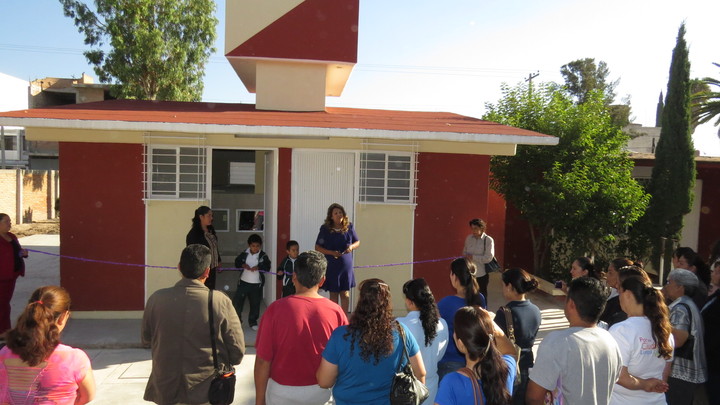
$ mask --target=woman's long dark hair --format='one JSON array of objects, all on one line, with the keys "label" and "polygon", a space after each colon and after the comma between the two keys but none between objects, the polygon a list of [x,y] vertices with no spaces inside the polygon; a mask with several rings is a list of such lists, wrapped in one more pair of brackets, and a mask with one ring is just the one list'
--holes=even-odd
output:
[{"label": "woman's long dark hair", "polygon": [[597,279],[600,279],[600,276],[596,270],[594,265],[592,261],[589,257],[578,257],[574,260],[577,261],[579,265],[582,270],[586,270],[588,272],[587,276]]},{"label": "woman's long dark hair", "polygon": [[669,340],[672,328],[669,319],[669,312],[664,299],[662,292],[656,289],[640,276],[629,276],[622,282],[621,286],[622,290],[631,292],[636,302],[643,304],[643,314],[650,320],[653,337],[659,353],[659,357],[669,359],[673,350]]},{"label": "woman's long dark hair", "polygon": [[[207,206],[199,206],[195,211],[194,216],[192,219],[192,229],[202,231],[203,233],[200,217],[201,215],[205,215],[212,210]],[[208,224],[208,231],[214,235],[216,234],[213,226]]]},{"label": "woman's long dark hair", "polygon": [[512,399],[511,395],[507,388],[508,367],[497,348],[492,333],[494,329],[493,322],[488,313],[478,306],[467,306],[459,309],[456,313],[454,319],[454,332],[458,340],[462,341],[467,352],[467,356],[474,361],[478,361],[474,370],[480,377],[483,392],[487,399],[486,403],[502,405],[510,404]]},{"label": "woman's long dark hair", "polygon": [[538,287],[539,283],[536,279],[524,270],[520,268],[512,268],[502,273],[501,277],[504,284],[509,285],[519,294],[525,294],[534,290]]},{"label": "woman's long dark hair", "polygon": [[337,203],[333,203],[328,207],[327,214],[325,219],[324,224],[330,231],[334,231],[334,223],[332,217],[332,213],[335,208],[342,210],[343,218],[341,221],[341,225],[340,232],[344,233],[348,231],[350,222],[348,217],[346,211],[343,206]]},{"label": "woman's long dark hair", "polygon": [[350,351],[353,353],[356,343],[359,347],[362,360],[369,362],[371,355],[374,359],[374,365],[378,363],[381,357],[390,355],[393,351],[393,329],[396,323],[392,314],[392,308],[391,297],[388,285],[381,280],[376,278],[365,280],[359,286],[360,294],[357,305],[351,316],[345,337],[351,337]]},{"label": "woman's long dark hair", "polygon": [[459,282],[465,289],[465,297],[466,305],[482,305],[482,300],[480,297],[479,287],[475,275],[477,270],[475,264],[465,258],[456,258],[451,264],[451,271],[457,278]]},{"label": "woman's long dark hair", "polygon": [[437,329],[439,318],[439,312],[433,295],[427,283],[423,277],[406,282],[403,286],[403,292],[406,298],[414,303],[417,307],[420,313],[419,317],[423,328],[425,339],[425,346],[430,346],[437,335]]},{"label": "woman's long dark hair", "polygon": [[47,359],[59,344],[60,330],[57,324],[58,318],[70,309],[70,296],[64,288],[57,286],[43,286],[34,291],[28,303],[14,328],[5,333],[7,347],[31,367],[36,366]]}]

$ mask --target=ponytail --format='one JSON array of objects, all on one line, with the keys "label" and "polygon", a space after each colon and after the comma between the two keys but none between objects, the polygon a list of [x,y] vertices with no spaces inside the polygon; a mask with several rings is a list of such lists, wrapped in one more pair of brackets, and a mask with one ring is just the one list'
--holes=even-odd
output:
[{"label": "ponytail", "polygon": [[425,338],[424,342],[426,346],[430,346],[437,335],[437,331],[439,319],[439,312],[433,295],[427,283],[424,278],[418,278],[405,283],[403,287],[403,292],[406,298],[414,303],[418,309],[420,313],[419,317],[422,325]]},{"label": "ponytail", "polygon": [[654,341],[658,350],[658,356],[669,360],[673,350],[670,344],[669,338],[672,328],[669,319],[669,312],[662,293],[644,280],[641,276],[632,275],[628,277],[622,282],[621,286],[623,290],[631,292],[637,302],[643,304],[643,313],[649,320],[651,324],[651,329]]},{"label": "ponytail", "polygon": [[451,264],[451,270],[465,290],[465,297],[466,305],[470,306],[473,305],[481,305],[482,301],[480,298],[479,286],[475,277],[477,269],[474,263],[464,258],[456,258]]},{"label": "ponytail", "polygon": [[59,344],[60,330],[57,324],[58,319],[70,309],[70,296],[64,288],[57,286],[46,286],[35,290],[23,312],[18,319],[16,326],[5,334],[6,344],[9,349],[31,367],[36,366],[47,359]]}]

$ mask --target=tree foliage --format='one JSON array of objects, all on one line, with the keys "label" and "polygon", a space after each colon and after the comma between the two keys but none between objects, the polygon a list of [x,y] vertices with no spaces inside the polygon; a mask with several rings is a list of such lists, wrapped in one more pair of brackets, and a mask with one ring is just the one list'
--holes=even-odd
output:
[{"label": "tree foliage", "polygon": [[114,94],[120,98],[159,100],[199,101],[202,96],[204,68],[212,52],[216,34],[217,20],[214,16],[215,4],[214,0],[94,0],[94,11],[80,0],[59,0],[67,17],[72,18],[80,33],[85,36],[85,42],[91,49],[84,54],[101,81],[117,84]]},{"label": "tree foliage", "polygon": [[610,71],[605,62],[601,61],[596,64],[594,58],[586,58],[573,61],[561,67],[561,73],[565,81],[565,88],[578,104],[584,103],[588,98],[591,92],[596,91],[601,91],[604,97],[605,104],[609,105],[615,100],[615,94],[614,90],[619,81],[610,81],[609,78]]},{"label": "tree foliage", "polygon": [[[702,124],[708,122],[717,117],[717,119],[714,124],[716,126],[720,125],[720,79],[707,77],[702,80],[705,85],[706,86],[699,91],[693,91],[693,121],[698,124]],[[719,68],[720,68],[720,64],[716,63],[712,64]],[[717,89],[714,92],[711,88],[711,86]]]},{"label": "tree foliage", "polygon": [[525,85],[514,87],[502,86],[503,96],[499,103],[486,105],[485,119],[559,137],[558,146],[547,147],[519,145],[515,157],[493,157],[491,163],[492,177],[490,186],[520,211],[523,218],[529,222],[534,254],[535,271],[547,273],[548,269],[568,266],[554,257],[548,260],[552,246],[562,242],[574,254],[593,254],[609,243],[614,243],[614,236],[622,233],[642,215],[649,198],[631,175],[633,164],[623,150],[628,138],[618,127],[612,124],[604,93],[593,91],[587,94],[583,103],[577,105],[559,85],[544,83],[529,94]]},{"label": "tree foliage", "polygon": [[[661,119],[661,131],[655,154],[655,161],[648,190],[652,197],[646,212],[634,230],[632,241],[636,244],[635,249],[641,251],[653,247],[652,263],[657,267],[662,252],[673,248],[669,243],[664,248],[661,244],[662,238],[678,241],[682,229],[684,215],[690,212],[692,206],[694,185],[696,175],[694,158],[695,152],[691,136],[690,81],[690,68],[688,48],[685,39],[685,25],[683,23],[679,29],[676,46],[673,51],[667,92]],[[669,255],[665,252],[666,261]]]}]

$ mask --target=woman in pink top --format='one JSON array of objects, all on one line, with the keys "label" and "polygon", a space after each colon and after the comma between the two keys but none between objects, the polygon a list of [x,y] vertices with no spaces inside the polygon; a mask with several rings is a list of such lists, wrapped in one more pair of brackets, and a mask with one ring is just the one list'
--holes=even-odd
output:
[{"label": "woman in pink top", "polygon": [[57,286],[46,286],[38,289],[32,294],[28,304],[19,318],[16,327],[5,333],[7,346],[0,350],[0,403],[19,404],[84,404],[94,399],[95,385],[89,358],[82,350],[60,344],[59,337],[69,318],[70,296],[64,288]]}]

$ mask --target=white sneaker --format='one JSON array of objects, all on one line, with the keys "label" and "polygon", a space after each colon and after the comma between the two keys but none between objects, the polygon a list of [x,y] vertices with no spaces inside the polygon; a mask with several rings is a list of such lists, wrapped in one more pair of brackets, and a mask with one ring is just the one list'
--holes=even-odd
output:
[{"label": "white sneaker", "polygon": [[251,325],[251,329],[254,331],[257,331],[259,329],[258,325],[254,325],[252,327]]}]

